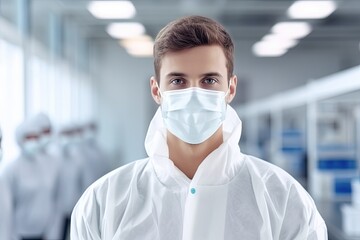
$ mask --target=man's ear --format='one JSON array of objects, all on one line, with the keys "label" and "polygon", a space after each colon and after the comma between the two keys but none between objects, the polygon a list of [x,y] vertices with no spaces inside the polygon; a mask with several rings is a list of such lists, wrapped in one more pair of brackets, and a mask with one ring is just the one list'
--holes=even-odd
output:
[{"label": "man's ear", "polygon": [[237,77],[238,76],[234,75],[230,78],[229,93],[227,97],[227,103],[230,103],[234,98],[236,94],[237,81]]},{"label": "man's ear", "polygon": [[161,102],[160,91],[157,81],[153,75],[150,79],[150,84],[151,94],[155,102],[160,105]]}]

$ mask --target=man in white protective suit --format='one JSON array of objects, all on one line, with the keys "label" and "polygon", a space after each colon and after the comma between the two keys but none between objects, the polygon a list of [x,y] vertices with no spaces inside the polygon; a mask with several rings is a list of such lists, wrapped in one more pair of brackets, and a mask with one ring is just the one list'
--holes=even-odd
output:
[{"label": "man in white protective suit", "polygon": [[56,169],[52,168],[48,161],[39,155],[41,147],[41,129],[35,120],[31,119],[23,122],[16,130],[16,140],[22,152],[19,157],[6,164],[3,170],[3,176],[10,189],[13,202],[14,231],[17,239],[30,239],[34,240],[45,239],[45,236],[53,221],[53,215],[55,200],[54,186],[56,182]]},{"label": "man in white protective suit", "polygon": [[234,47],[230,36],[220,24],[211,19],[199,16],[190,16],[173,21],[160,31],[155,40],[154,51],[155,76],[150,79],[151,92],[154,99],[160,106],[150,124],[145,142],[148,158],[136,161],[111,172],[93,184],[83,195],[72,212],[71,240],[81,239],[162,240],[225,240],[243,239],[282,240],[327,239],[327,231],[325,223],[317,210],[313,200],[297,181],[281,169],[265,161],[241,153],[238,145],[241,133],[241,121],[232,107],[228,105],[235,96],[237,79],[233,72],[233,61]]},{"label": "man in white protective suit", "polygon": [[12,213],[12,200],[10,190],[7,184],[3,179],[2,166],[1,162],[3,153],[2,146],[2,132],[0,127],[0,239],[11,239],[12,229],[12,220],[13,222]]}]

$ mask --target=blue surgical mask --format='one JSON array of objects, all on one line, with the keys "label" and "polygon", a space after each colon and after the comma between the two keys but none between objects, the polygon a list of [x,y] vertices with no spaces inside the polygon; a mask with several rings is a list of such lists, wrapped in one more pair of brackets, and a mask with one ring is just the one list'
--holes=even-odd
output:
[{"label": "blue surgical mask", "polygon": [[189,88],[181,90],[166,91],[161,94],[162,98],[161,107],[164,123],[169,132],[170,132],[183,141],[192,144],[198,144],[203,142],[209,138],[218,130],[225,118],[227,104],[225,98],[227,93],[220,91],[216,91],[199,88]]}]

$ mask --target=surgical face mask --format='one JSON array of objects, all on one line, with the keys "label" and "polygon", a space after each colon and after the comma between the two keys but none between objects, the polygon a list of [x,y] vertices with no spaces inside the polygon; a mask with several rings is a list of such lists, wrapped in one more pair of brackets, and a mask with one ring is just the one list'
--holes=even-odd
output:
[{"label": "surgical face mask", "polygon": [[220,91],[207,90],[199,88],[188,88],[183,90],[166,91],[161,94],[162,98],[161,107],[163,120],[166,127],[170,132],[183,141],[192,144],[198,144],[203,142],[209,138],[218,130],[225,118],[227,104],[225,98],[227,93]]},{"label": "surgical face mask", "polygon": [[62,135],[61,137],[60,135],[59,142],[61,147],[66,148],[70,146],[71,142],[70,137]]},{"label": "surgical face mask", "polygon": [[74,136],[73,135],[71,139],[71,143],[72,143],[76,145],[82,143],[82,139],[83,140],[81,136],[77,134]]},{"label": "surgical face mask", "polygon": [[27,154],[28,156],[32,156],[36,155],[41,147],[41,145],[39,141],[37,140],[27,140],[29,141],[25,141],[23,145],[23,149],[26,155]]},{"label": "surgical face mask", "polygon": [[49,143],[50,143],[51,139],[50,135],[43,135],[40,140],[41,149],[42,148],[46,148]]}]

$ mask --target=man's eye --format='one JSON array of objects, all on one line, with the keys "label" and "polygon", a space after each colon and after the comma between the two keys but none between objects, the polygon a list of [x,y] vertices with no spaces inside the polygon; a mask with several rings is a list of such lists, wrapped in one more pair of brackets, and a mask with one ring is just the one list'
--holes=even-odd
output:
[{"label": "man's eye", "polygon": [[171,79],[171,84],[177,85],[184,84],[184,80],[182,79],[173,79],[172,81]]},{"label": "man's eye", "polygon": [[219,81],[216,80],[218,79],[213,78],[207,78],[203,80],[203,83],[207,84],[211,84],[209,85],[214,84]]}]

